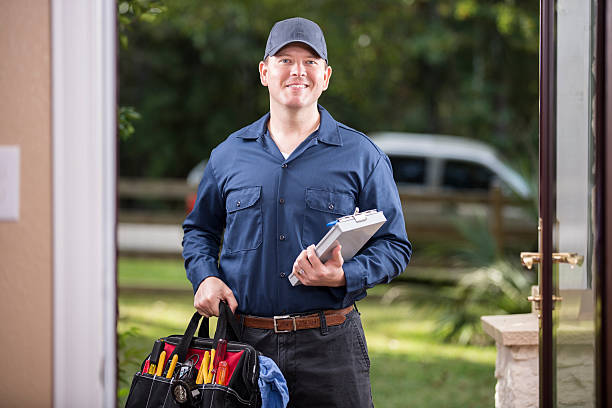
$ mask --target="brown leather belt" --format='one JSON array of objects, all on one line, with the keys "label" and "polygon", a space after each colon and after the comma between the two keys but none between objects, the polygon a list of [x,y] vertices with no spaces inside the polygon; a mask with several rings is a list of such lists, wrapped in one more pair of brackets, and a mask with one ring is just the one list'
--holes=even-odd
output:
[{"label": "brown leather belt", "polygon": [[[266,329],[273,330],[277,333],[286,333],[294,331],[321,327],[321,323],[319,313],[314,314],[293,316],[288,315],[278,316],[271,318],[260,317],[245,315],[237,315],[236,317],[243,321],[244,326],[252,328]],[[328,326],[334,326],[339,325],[345,322],[347,314],[355,308],[352,305],[343,309],[335,310],[328,310],[324,311],[326,324]]]}]

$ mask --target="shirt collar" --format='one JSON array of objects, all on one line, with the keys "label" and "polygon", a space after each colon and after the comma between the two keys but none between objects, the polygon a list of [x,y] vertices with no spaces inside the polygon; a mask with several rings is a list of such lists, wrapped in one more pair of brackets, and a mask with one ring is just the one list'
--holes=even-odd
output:
[{"label": "shirt collar", "polygon": [[[318,141],[331,145],[342,146],[342,140],[338,128],[338,124],[328,112],[320,105],[317,106],[320,113],[321,119],[317,137]],[[245,130],[236,136],[245,139],[252,140],[257,139],[265,135],[267,130],[267,124],[270,116],[269,112],[258,120],[244,129]]]}]

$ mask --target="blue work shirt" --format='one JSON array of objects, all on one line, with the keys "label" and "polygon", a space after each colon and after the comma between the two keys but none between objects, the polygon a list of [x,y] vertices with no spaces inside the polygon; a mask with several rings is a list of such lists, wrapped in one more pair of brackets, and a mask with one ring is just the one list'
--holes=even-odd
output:
[{"label": "blue work shirt", "polygon": [[[390,280],[406,269],[413,248],[407,238],[401,205],[388,157],[365,135],[334,120],[320,105],[320,126],[285,159],[267,131],[269,113],[254,123],[232,134],[212,151],[199,186],[194,208],[184,222],[183,253],[187,275],[195,292],[204,279],[211,276],[220,278],[231,288],[238,302],[238,312],[258,316],[270,316],[318,310],[343,308],[366,296],[366,289]],[[363,211],[374,209],[382,210],[387,220],[356,256],[343,264],[347,286],[335,287],[291,286],[288,278],[295,260],[303,249],[318,242],[328,230],[327,223],[354,212],[356,207]]]}]

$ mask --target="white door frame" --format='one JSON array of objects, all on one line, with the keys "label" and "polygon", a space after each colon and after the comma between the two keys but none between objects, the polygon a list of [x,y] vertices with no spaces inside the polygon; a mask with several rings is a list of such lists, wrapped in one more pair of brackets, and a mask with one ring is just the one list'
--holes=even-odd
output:
[{"label": "white door frame", "polygon": [[85,406],[90,407],[115,407],[117,398],[116,335],[116,128],[116,2],[112,0],[51,0],[52,65],[53,177],[53,320],[53,401],[55,407]]}]

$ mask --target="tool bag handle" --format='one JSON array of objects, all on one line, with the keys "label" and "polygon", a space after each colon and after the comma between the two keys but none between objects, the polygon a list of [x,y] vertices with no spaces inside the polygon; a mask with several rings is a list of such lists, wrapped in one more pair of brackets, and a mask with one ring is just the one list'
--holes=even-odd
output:
[{"label": "tool bag handle", "polygon": [[[237,320],[226,302],[221,301],[219,305],[219,316],[214,336],[213,348],[216,347],[217,341],[221,338],[228,340],[240,341],[240,335],[241,331]],[[198,337],[209,338],[209,319],[201,315],[196,311],[192,317],[180,342],[173,353],[178,355],[178,362],[182,363],[186,360],[187,353],[199,324],[202,319],[198,332]]]}]

